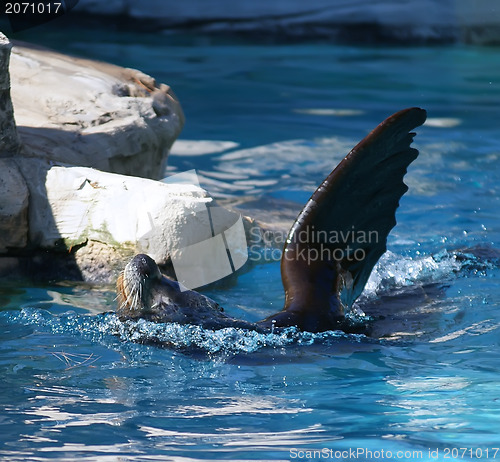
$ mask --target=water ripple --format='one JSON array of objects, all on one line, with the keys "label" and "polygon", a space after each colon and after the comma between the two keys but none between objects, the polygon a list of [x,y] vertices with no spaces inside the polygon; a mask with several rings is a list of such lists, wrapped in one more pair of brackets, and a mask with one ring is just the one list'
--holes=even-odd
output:
[{"label": "water ripple", "polygon": [[265,348],[278,349],[291,345],[304,346],[315,344],[331,344],[343,339],[356,342],[361,341],[365,336],[348,334],[338,331],[331,331],[320,333],[301,332],[293,326],[276,333],[259,333],[255,331],[236,328],[226,328],[218,330],[210,330],[194,325],[182,325],[175,323],[155,323],[141,319],[136,321],[121,321],[113,312],[94,316],[81,315],[71,312],[56,316],[44,310],[33,308],[24,308],[18,312],[2,313],[2,316],[8,316],[9,322],[35,326],[39,329],[59,334],[81,335],[95,342],[108,343],[111,338],[117,338],[123,342],[129,342],[160,346],[190,353],[200,351],[209,354],[225,354],[252,353]]}]

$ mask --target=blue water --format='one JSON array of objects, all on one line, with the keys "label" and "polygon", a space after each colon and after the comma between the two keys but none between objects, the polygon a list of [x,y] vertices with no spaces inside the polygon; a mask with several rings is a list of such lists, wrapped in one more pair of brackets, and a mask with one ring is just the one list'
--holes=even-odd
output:
[{"label": "blue water", "polygon": [[[401,202],[397,225],[389,238],[389,250],[371,277],[363,298],[392,320],[387,336],[380,340],[331,332],[313,335],[290,330],[278,335],[264,335],[230,329],[213,333],[192,327],[121,324],[111,312],[115,306],[113,289],[66,282],[43,287],[0,285],[0,457],[4,460],[352,460],[488,460],[500,457],[500,387],[498,383],[500,312],[499,270],[495,264],[469,265],[454,258],[454,249],[477,246],[500,248],[498,220],[500,163],[498,112],[500,105],[500,49],[456,46],[440,47],[358,47],[327,44],[288,45],[238,43],[202,38],[79,31],[45,31],[45,35],[22,36],[68,52],[140,69],[173,86],[184,107],[188,121],[181,138],[204,143],[177,144],[169,160],[169,173],[196,167],[206,188],[223,202],[240,208],[250,215],[286,226],[319,182],[359,139],[389,114],[415,104],[427,109],[432,123],[419,129],[415,144],[422,152],[406,176],[410,190]],[[261,263],[240,277],[236,285],[209,291],[232,315],[254,321],[280,309],[283,301],[278,262]],[[171,349],[138,343],[149,337],[173,344]]]}]

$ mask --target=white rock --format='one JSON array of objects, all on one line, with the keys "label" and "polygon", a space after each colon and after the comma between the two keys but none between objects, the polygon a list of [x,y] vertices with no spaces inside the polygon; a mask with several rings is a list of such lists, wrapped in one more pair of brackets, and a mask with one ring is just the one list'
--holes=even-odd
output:
[{"label": "white rock", "polygon": [[[211,237],[209,217],[206,211],[207,205],[213,205],[213,201],[204,190],[195,185],[183,184],[168,184],[157,181],[102,172],[91,168],[54,166],[41,159],[24,159],[19,165],[30,188],[30,243],[43,248],[54,248],[62,241],[68,249],[94,240],[113,246],[129,249],[131,253],[146,252],[161,264],[177,250],[204,240]],[[236,220],[235,214],[226,211],[224,215],[217,215],[218,227],[229,228]]]},{"label": "white rock", "polygon": [[[17,47],[13,54],[11,69],[15,111],[23,146],[17,154],[4,143],[0,153],[0,251],[4,256],[0,263],[0,272],[5,275],[31,267],[37,275],[50,274],[54,277],[82,277],[87,280],[112,282],[128,257],[139,252],[147,253],[161,264],[188,249],[231,227],[240,216],[220,208],[211,215],[206,207],[214,202],[199,185],[165,182],[108,172],[157,177],[162,173],[161,163],[183,124],[182,110],[169,87],[138,71],[68,57],[44,50]],[[10,103],[8,83],[7,63],[4,59],[4,101]],[[4,114],[4,125],[16,129],[12,114]],[[30,254],[19,256],[18,249],[31,250]]]},{"label": "white rock", "polygon": [[170,148],[183,126],[184,118],[180,105],[173,93],[167,85],[158,85],[153,79],[142,72],[93,61],[74,58],[47,50],[16,45],[12,51],[10,68],[11,72],[12,98],[19,133],[25,149],[25,155],[34,156],[74,165],[93,167],[106,171],[150,178],[160,178]]}]

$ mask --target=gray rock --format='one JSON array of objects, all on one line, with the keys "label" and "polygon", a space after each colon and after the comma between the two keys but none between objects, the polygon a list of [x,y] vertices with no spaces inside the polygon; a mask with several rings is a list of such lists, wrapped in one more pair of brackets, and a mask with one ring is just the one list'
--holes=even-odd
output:
[{"label": "gray rock", "polygon": [[[0,234],[0,275],[7,275],[73,278],[111,282],[127,258],[145,248],[161,261],[166,261],[172,244],[179,235],[177,225],[191,208],[212,200],[199,188],[167,185],[151,179],[160,177],[169,150],[183,126],[184,118],[180,105],[170,88],[139,71],[66,56],[47,50],[18,44],[11,52],[11,43],[2,35],[0,39]],[[16,113],[17,127],[13,116],[11,93]],[[9,57],[10,53],[11,78],[9,80]]]},{"label": "gray rock", "polygon": [[26,247],[28,240],[28,215],[29,195],[27,185],[16,164],[14,159],[10,158],[0,159],[0,253],[9,249],[22,248]]},{"label": "gray rock", "polygon": [[9,157],[16,154],[20,148],[20,144],[17,132],[16,127],[10,93],[9,61],[11,52],[12,45],[5,35],[0,32],[0,157]]},{"label": "gray rock", "polygon": [[[218,250],[217,256],[230,266],[224,240],[228,241],[234,268],[240,268],[246,261],[245,233],[257,225],[219,207],[209,212],[206,205],[213,205],[213,199],[196,184],[158,182],[153,179],[159,176],[168,151],[182,127],[184,120],[180,105],[169,87],[138,71],[64,56],[50,51],[17,45],[12,54],[12,92],[21,143],[20,149],[12,112],[1,112],[0,125],[14,135],[3,140],[0,166],[0,275],[36,276],[43,279],[79,279],[112,283],[128,258],[139,252],[148,253],[160,264],[172,263],[189,275],[194,267],[200,273],[200,247],[210,269],[213,265],[212,248]],[[10,104],[8,81],[8,45],[4,48],[3,87],[6,106]]]},{"label": "gray rock", "polygon": [[73,165],[92,167],[105,171],[156,179],[160,177],[170,148],[183,127],[184,117],[179,103],[170,88],[139,71],[117,67],[109,64],[74,58],[47,50],[17,45],[13,48],[11,60],[12,99],[15,109],[18,129],[24,149],[22,155],[41,158]]},{"label": "gray rock", "polygon": [[[18,163],[30,190],[30,242],[38,247],[47,248],[54,248],[63,241],[65,248],[75,247],[89,240],[103,242],[118,246],[127,246],[135,251],[140,246],[152,253],[159,262],[165,261],[167,255],[180,239],[185,239],[178,230],[179,224],[195,216],[195,212],[212,201],[204,190],[194,185],[172,184],[141,178],[108,173],[85,167],[67,167],[56,165],[41,159],[24,159]],[[194,224],[189,228],[195,234],[198,227]],[[195,242],[198,236],[192,235]]]},{"label": "gray rock", "polygon": [[16,128],[10,95],[9,60],[11,45],[7,38],[0,32],[0,169],[0,252],[4,252],[11,248],[22,248],[27,245],[28,229],[28,191],[25,181],[12,158],[19,150],[20,146]]},{"label": "gray rock", "polygon": [[[63,250],[73,262],[81,278],[89,281],[112,282],[119,270],[123,269],[125,260],[140,252],[148,254],[160,264],[178,263],[177,269],[186,269],[179,264],[186,262],[199,268],[202,255],[198,253],[192,259],[185,254],[204,241],[210,251],[212,237],[211,228],[216,235],[229,230],[239,221],[243,231],[232,242],[243,242],[240,250],[244,253],[246,249],[245,237],[249,243],[248,235],[255,224],[221,207],[216,207],[212,198],[199,185],[183,183],[167,183],[135,177],[119,175],[84,167],[67,167],[55,165],[42,159],[31,158],[18,161],[19,167],[30,189],[29,235],[31,244],[35,249]],[[43,259],[41,254],[37,254],[40,268]],[[59,259],[56,264],[61,268],[63,264]],[[210,218],[206,206],[210,206],[211,214]],[[245,256],[240,266],[246,262]]]}]

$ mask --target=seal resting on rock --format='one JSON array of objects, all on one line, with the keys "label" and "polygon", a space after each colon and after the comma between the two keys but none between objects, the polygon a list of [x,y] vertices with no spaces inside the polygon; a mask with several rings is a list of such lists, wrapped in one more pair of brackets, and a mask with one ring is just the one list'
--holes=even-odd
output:
[{"label": "seal resting on rock", "polygon": [[305,331],[316,332],[339,329],[348,332],[357,331],[345,316],[345,312],[360,295],[374,266],[386,249],[387,236],[396,223],[395,214],[400,199],[408,188],[403,181],[408,165],[418,157],[418,151],[410,146],[415,134],[410,131],[426,122],[426,111],[419,108],[408,108],[390,116],[354,147],[322,183],[307,202],[289,231],[281,261],[281,272],[285,293],[285,304],[283,310],[257,323],[251,323],[228,317],[217,303],[200,293],[190,290],[181,290],[179,283],[163,275],[154,261],[147,255],[139,254],[128,263],[117,280],[118,306],[117,313],[121,320],[142,318],[156,322],[170,322],[199,325],[208,329],[235,327],[262,331],[293,326]]}]

